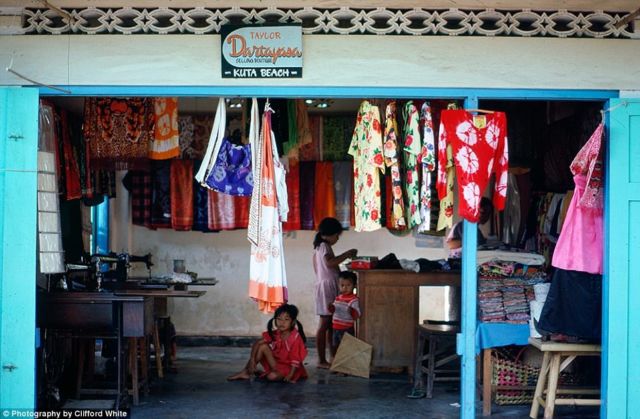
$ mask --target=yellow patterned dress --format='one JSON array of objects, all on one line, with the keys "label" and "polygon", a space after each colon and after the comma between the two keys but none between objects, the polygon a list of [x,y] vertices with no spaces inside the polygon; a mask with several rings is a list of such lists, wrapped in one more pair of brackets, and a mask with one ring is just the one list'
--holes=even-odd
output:
[{"label": "yellow patterned dress", "polygon": [[384,173],[384,163],[382,137],[379,108],[364,100],[360,106],[352,139],[348,153],[354,157],[354,181],[355,231],[373,231],[381,228],[381,202],[380,173]]}]

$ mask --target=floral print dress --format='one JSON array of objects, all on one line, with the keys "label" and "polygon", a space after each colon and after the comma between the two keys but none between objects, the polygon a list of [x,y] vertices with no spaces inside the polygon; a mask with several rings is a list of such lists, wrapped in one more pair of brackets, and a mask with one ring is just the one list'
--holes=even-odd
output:
[{"label": "floral print dress", "polygon": [[408,101],[405,105],[404,110],[404,150],[405,188],[407,199],[407,213],[408,227],[411,229],[421,223],[420,210],[420,188],[418,166],[418,157],[421,152],[421,141],[419,127],[419,117],[417,108],[412,101]]},{"label": "floral print dress", "polygon": [[379,108],[364,100],[360,106],[354,131],[348,153],[354,157],[354,185],[355,231],[359,232],[366,231],[373,231],[381,228],[381,205],[380,172],[384,173],[384,159],[382,151],[382,135]]},{"label": "floral print dress", "polygon": [[445,196],[447,192],[446,172],[447,160],[446,147],[451,144],[459,186],[459,215],[470,222],[478,223],[481,197],[489,182],[491,175],[495,172],[496,176],[495,191],[493,197],[494,206],[498,210],[503,210],[506,200],[508,172],[508,150],[506,133],[507,129],[506,116],[504,112],[497,112],[485,115],[473,115],[464,110],[446,110],[442,112],[441,121],[439,151],[439,157],[438,193],[441,198]]},{"label": "floral print dress", "polygon": [[405,208],[403,197],[403,192],[399,158],[398,142],[397,140],[398,130],[396,112],[396,102],[393,101],[387,104],[385,113],[384,158],[386,166],[390,168],[391,172],[392,192],[392,207],[391,218],[387,223],[388,227],[397,230],[406,229]]},{"label": "floral print dress", "polygon": [[421,152],[418,160],[421,164],[422,176],[422,182],[420,186],[420,211],[421,223],[417,229],[421,232],[425,232],[430,230],[431,220],[431,190],[432,178],[431,173],[436,169],[435,160],[435,141],[431,108],[428,101],[423,103],[421,110],[420,118],[423,129],[423,142]]}]

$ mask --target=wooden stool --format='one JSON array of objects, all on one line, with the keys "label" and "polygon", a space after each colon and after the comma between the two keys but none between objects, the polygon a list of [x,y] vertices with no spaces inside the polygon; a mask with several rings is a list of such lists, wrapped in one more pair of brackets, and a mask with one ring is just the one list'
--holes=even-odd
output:
[{"label": "wooden stool", "polygon": [[537,418],[540,406],[544,406],[544,419],[553,418],[555,405],[566,405],[597,406],[601,404],[600,399],[564,398],[556,399],[556,395],[561,394],[586,395],[600,395],[599,389],[558,389],[559,374],[578,356],[601,356],[601,345],[593,344],[581,344],[550,342],[543,342],[538,338],[530,338],[529,343],[543,352],[543,359],[530,413],[530,418]]},{"label": "wooden stool", "polygon": [[[418,325],[418,344],[416,352],[416,357],[414,369],[414,388],[411,397],[425,397],[419,392],[424,391],[424,383],[423,378],[425,374],[427,378],[426,391],[424,395],[428,398],[432,398],[433,386],[435,381],[460,381],[460,372],[459,368],[446,369],[441,367],[451,363],[459,358],[456,352],[456,334],[460,331],[458,326],[442,324],[427,324]],[[424,349],[428,342],[428,352],[424,355]],[[427,361],[427,367],[423,366],[423,361]]]}]

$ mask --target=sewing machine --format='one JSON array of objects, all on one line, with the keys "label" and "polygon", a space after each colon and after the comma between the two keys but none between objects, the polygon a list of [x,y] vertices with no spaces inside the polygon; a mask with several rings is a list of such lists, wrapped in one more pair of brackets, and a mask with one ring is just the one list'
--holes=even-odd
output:
[{"label": "sewing machine", "polygon": [[[80,286],[89,291],[100,291],[104,289],[115,289],[123,287],[128,278],[128,271],[132,263],[145,263],[150,277],[153,264],[151,260],[151,254],[140,256],[127,253],[121,253],[117,254],[112,252],[108,254],[97,254],[91,255],[88,262],[75,263],[66,265],[67,273],[70,280],[75,280]],[[68,288],[73,289],[73,284]]]}]

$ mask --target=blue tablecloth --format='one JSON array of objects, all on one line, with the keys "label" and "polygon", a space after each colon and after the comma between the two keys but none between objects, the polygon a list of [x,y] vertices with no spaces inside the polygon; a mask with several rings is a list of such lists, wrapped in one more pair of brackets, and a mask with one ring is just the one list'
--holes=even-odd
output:
[{"label": "blue tablecloth", "polygon": [[479,323],[476,332],[476,354],[479,354],[482,349],[510,345],[527,345],[530,332],[528,324],[516,324],[491,322],[489,323]]}]

